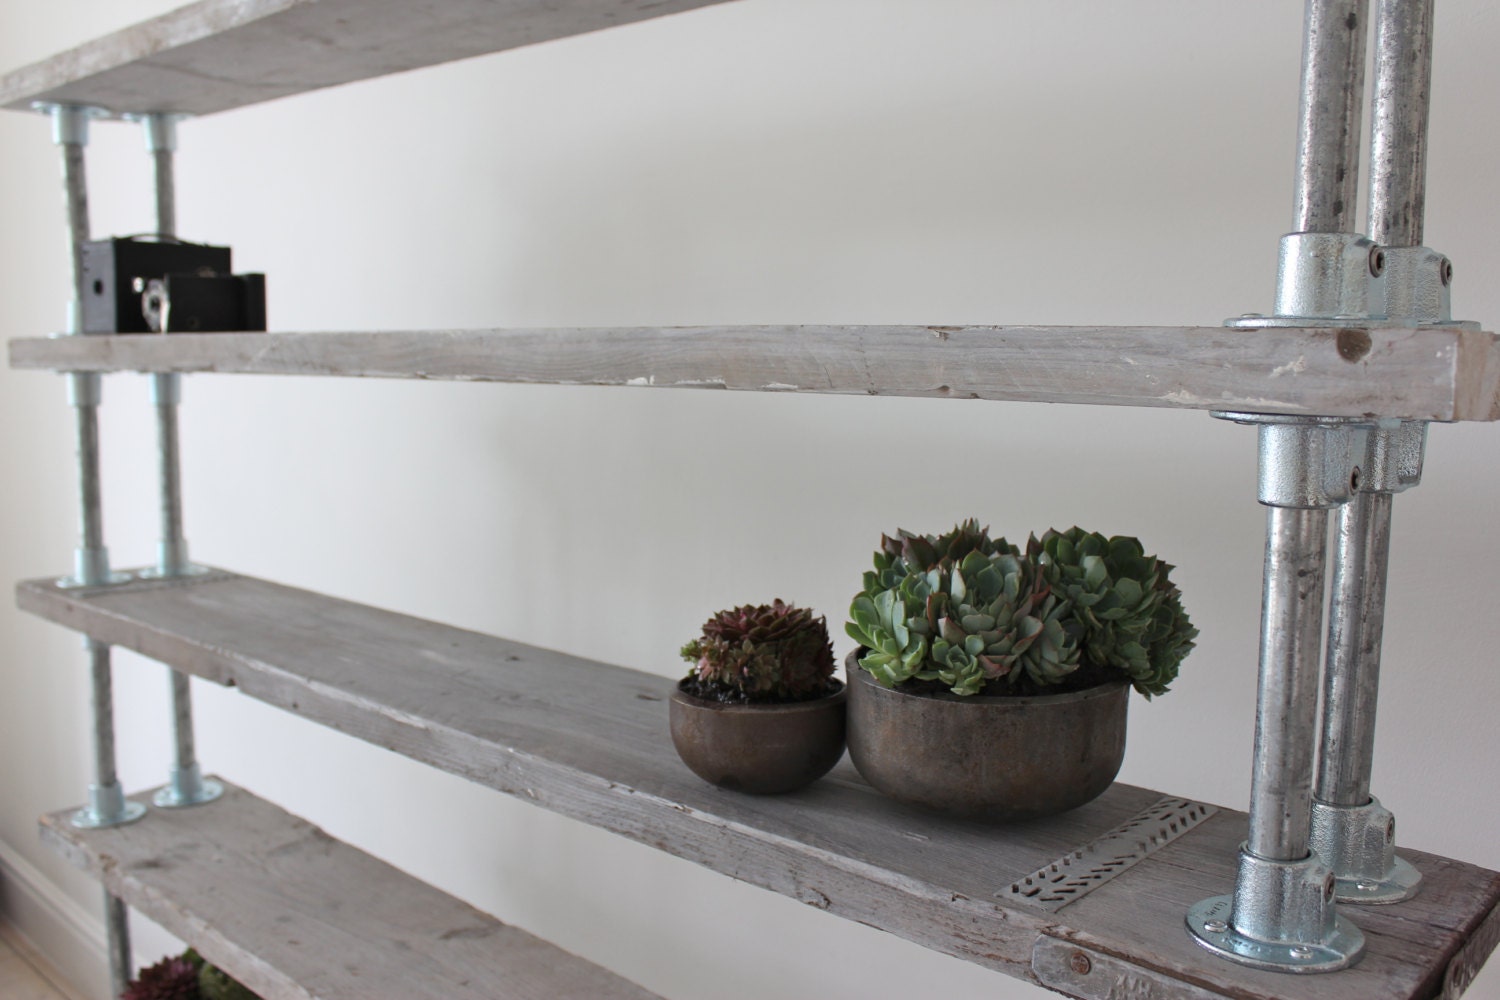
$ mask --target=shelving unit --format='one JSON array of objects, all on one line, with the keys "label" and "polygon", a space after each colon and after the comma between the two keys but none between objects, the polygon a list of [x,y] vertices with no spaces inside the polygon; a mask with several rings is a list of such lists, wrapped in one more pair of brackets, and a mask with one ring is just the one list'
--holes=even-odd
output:
[{"label": "shelving unit", "polygon": [[[61,589],[53,580],[22,583],[17,593],[22,609],[420,761],[841,916],[889,931],[934,949],[1081,996],[1096,996],[1097,978],[1033,959],[1056,947],[1085,954],[1117,977],[1180,991],[1184,982],[1234,998],[1420,998],[1433,996],[1438,983],[1461,980],[1500,936],[1500,874],[1451,860],[1407,853],[1428,880],[1423,893],[1409,904],[1359,913],[1370,951],[1358,967],[1331,977],[1293,977],[1230,966],[1196,947],[1181,929],[1186,906],[1232,882],[1235,851],[1244,834],[1245,816],[1119,783],[1083,809],[1011,829],[945,820],[881,797],[844,762],[831,777],[794,796],[752,797],[721,791],[699,781],[678,761],[662,722],[670,680],[217,570],[191,582],[144,581],[96,590]],[[1130,858],[1130,866],[1106,882],[1090,867],[1077,891],[1049,900],[1025,881],[1103,839],[1109,861]],[[981,855],[986,865],[953,863]]]},{"label": "shelving unit", "polygon": [[228,785],[216,808],[158,811],[149,823],[85,831],[71,824],[71,810],[42,817],[42,839],[80,868],[99,878],[110,891],[181,938],[192,940],[200,953],[266,998],[364,1000],[375,995],[410,997],[414,1000],[600,998],[643,1000],[654,996],[608,972],[495,919],[333,838],[320,829],[243,790]]},{"label": "shelving unit", "polygon": [[[777,799],[737,796],[700,783],[674,757],[664,722],[668,680],[219,570],[195,577],[71,588],[46,579],[18,585],[20,607],[108,646],[119,646],[430,765],[737,878],[1009,975],[1082,998],[1456,998],[1500,940],[1500,872],[1402,849],[1425,879],[1414,901],[1348,913],[1367,937],[1363,961],[1337,974],[1299,978],[1226,963],[1196,945],[1183,928],[1188,907],[1233,885],[1246,814],[1122,784],[1074,813],[1008,828],[934,818],[876,795],[846,763],[812,789]],[[11,366],[65,372],[260,373],[913,396],[1252,411],[1258,414],[1441,421],[1500,419],[1500,338],[1462,326],[1360,324],[1284,325],[1253,332],[1221,328],[827,326],[31,337],[10,341]],[[75,830],[63,812],[43,819],[44,837],[123,899],[198,946],[212,960],[270,997],[352,996],[414,964],[399,995],[646,996],[635,987],[413,880],[232,786],[223,801],[102,830]],[[701,7],[712,1],[454,0],[418,5],[385,0],[208,0],[0,78],[0,107],[27,109],[34,101],[103,107],[113,114],[213,113],[283,96]],[[292,918],[269,929],[202,886],[209,863],[218,882]],[[388,898],[429,916],[414,928],[377,903]],[[309,938],[341,968],[309,962]],[[982,852],[984,867],[952,862]]]}]

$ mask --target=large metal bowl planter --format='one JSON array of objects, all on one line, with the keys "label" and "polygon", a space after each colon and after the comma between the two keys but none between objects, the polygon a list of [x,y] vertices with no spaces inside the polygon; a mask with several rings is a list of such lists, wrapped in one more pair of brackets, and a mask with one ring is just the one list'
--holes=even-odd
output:
[{"label": "large metal bowl planter", "polygon": [[1099,796],[1112,782],[1123,760],[1129,687],[1123,680],[1081,691],[1034,697],[1004,697],[913,694],[883,687],[858,666],[858,650],[846,659],[849,695],[848,741],[851,757],[860,774],[875,788],[894,799],[951,814],[999,820],[1025,820],[1071,810]]},{"label": "large metal bowl planter", "polygon": [[786,704],[728,704],[701,699],[679,689],[671,695],[670,714],[671,735],[677,752],[692,771],[705,780],[728,789],[755,794],[778,794],[802,788],[826,774],[843,755],[845,746],[847,686],[824,698]]}]

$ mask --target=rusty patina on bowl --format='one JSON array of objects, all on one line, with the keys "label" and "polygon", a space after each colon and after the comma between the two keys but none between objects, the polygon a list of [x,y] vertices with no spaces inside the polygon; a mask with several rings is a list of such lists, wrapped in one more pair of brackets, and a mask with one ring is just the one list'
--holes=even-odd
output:
[{"label": "rusty patina on bowl", "polygon": [[720,787],[755,794],[778,794],[802,788],[826,774],[845,753],[847,686],[832,695],[811,701],[786,704],[754,705],[718,703],[674,689],[670,704],[671,735],[678,754],[695,774]]},{"label": "rusty patina on bowl", "polygon": [[1021,820],[1051,815],[1075,808],[1097,797],[1111,784],[1123,761],[1129,686],[1123,680],[1078,692],[1035,697],[961,697],[950,694],[914,695],[883,687],[857,665],[858,651],[846,660],[849,693],[849,753],[860,774],[875,788],[897,800],[956,815],[1002,820]]}]

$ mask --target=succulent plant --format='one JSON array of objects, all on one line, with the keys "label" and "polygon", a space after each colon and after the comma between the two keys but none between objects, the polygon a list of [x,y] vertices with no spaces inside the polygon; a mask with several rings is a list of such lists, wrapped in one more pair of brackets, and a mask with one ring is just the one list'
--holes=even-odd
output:
[{"label": "succulent plant", "polygon": [[215,966],[205,963],[198,974],[198,985],[202,1000],[260,1000],[259,996]]},{"label": "succulent plant", "polygon": [[199,1000],[199,970],[184,957],[168,956],[151,966],[142,969],[135,980],[129,983],[121,994],[119,1000]]},{"label": "succulent plant", "polygon": [[1173,567],[1154,556],[1147,556],[1139,540],[1124,536],[1106,537],[1074,527],[1063,532],[1051,531],[1028,542],[1028,553],[1056,592],[1071,603],[1074,617],[1082,624],[1084,656],[1094,665],[1114,667],[1129,677],[1138,691],[1147,697],[1166,692],[1197,635],[1181,603],[1181,593],[1168,577]]},{"label": "succulent plant", "polygon": [[701,692],[737,696],[752,702],[780,702],[805,700],[829,694],[835,665],[825,618],[777,599],[771,605],[747,605],[718,612],[702,626],[702,636],[682,646],[681,655],[694,665],[687,678],[696,681]]},{"label": "succulent plant", "polygon": [[938,681],[960,696],[975,694],[993,680],[1015,681],[1024,674],[1038,684],[1055,684],[1079,666],[1078,627],[1070,625],[1068,604],[1055,596],[1035,565],[1003,538],[993,538],[971,518],[941,536],[919,536],[900,530],[896,537],[884,537],[873,570],[864,575],[864,589],[854,600],[846,632],[867,649],[859,664],[887,688],[909,680]]},{"label": "succulent plant", "polygon": [[1030,537],[1025,553],[971,519],[938,537],[901,532],[885,537],[853,603],[846,632],[866,649],[859,665],[887,688],[910,681],[940,682],[959,695],[1010,690],[1027,691],[1063,683],[1084,664],[1094,668],[1077,676],[1089,684],[1118,670],[1146,697],[1165,692],[1197,635],[1182,606],[1180,591],[1169,581],[1171,566],[1147,554],[1135,538],[1108,538],[1076,528]]}]

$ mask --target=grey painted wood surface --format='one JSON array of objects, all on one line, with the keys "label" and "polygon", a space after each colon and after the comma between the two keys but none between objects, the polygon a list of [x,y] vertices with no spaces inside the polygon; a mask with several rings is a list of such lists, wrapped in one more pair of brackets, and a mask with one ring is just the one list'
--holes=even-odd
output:
[{"label": "grey painted wood surface", "polygon": [[1479,930],[1500,900],[1500,874],[1458,862],[1404,850],[1426,878],[1421,896],[1405,905],[1356,909],[1349,914],[1369,935],[1369,955],[1357,968],[1331,976],[1293,977],[1248,970],[1216,960],[1190,943],[1182,920],[1188,904],[1229,890],[1245,815],[1223,810],[1100,888],[1053,913],[1007,897],[1011,882],[1090,842],[1158,799],[1156,792],[1117,783],[1096,802],[1058,818],[1008,827],[944,820],[890,801],[871,790],[846,762],[814,787],[788,796],[757,798],[719,790],[700,781],[676,758],[666,730],[669,680],[250,578],[223,573],[191,583],[139,582],[98,591],[64,591],[50,581],[23,582],[17,590],[20,607],[106,642],[119,645],[424,762],[828,911],[1032,982],[1033,945],[1042,933],[1234,998],[1427,998],[1437,994],[1453,963],[1474,969],[1495,942]]},{"label": "grey painted wood surface", "polygon": [[13,339],[9,353],[12,367],[88,371],[120,370],[357,376],[594,385],[675,387],[1104,404],[1344,416],[1378,416],[1441,421],[1500,419],[1500,343],[1492,333],[1456,329],[1382,330],[1095,327],[728,326],[720,327],[95,336]]},{"label": "grey painted wood surface", "polygon": [[151,809],[139,823],[102,830],[79,830],[70,823],[71,810],[42,817],[42,839],[134,907],[197,948],[206,957],[268,1000],[363,1000],[384,996],[409,1000],[547,1000],[601,997],[642,1000],[655,995],[517,928],[511,927],[334,838],[315,826],[227,783],[224,798],[208,806],[175,810]]},{"label": "grey painted wood surface", "polygon": [[179,112],[202,115],[343,83],[395,73],[625,24],[719,3],[726,0],[445,0],[419,3],[408,0],[203,0],[95,40],[0,77],[0,107],[26,109],[35,100],[98,106],[116,113]]}]

